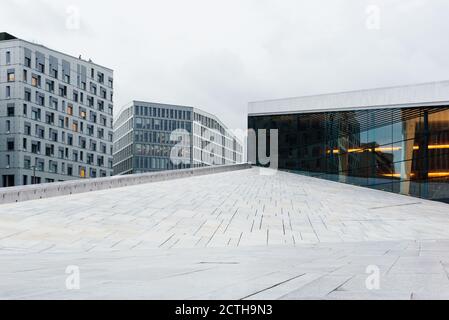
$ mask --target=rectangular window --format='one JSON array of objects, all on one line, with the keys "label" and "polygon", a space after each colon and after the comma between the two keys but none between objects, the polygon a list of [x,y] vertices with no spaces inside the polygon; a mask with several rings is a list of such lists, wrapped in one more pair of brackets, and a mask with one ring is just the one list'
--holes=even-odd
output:
[{"label": "rectangular window", "polygon": [[46,90],[50,92],[54,93],[55,82],[50,80],[46,80]]},{"label": "rectangular window", "polygon": [[10,64],[11,62],[11,53],[12,52],[8,51],[6,53],[6,64]]},{"label": "rectangular window", "polygon": [[31,81],[31,85],[35,87],[37,87],[39,82],[38,77],[39,76],[33,75]]},{"label": "rectangular window", "polygon": [[8,140],[7,143],[7,150],[9,151],[13,151],[14,149],[14,140]]},{"label": "rectangular window", "polygon": [[50,99],[51,102],[50,107],[56,110],[58,109],[58,100],[51,97],[50,96],[51,101]]},{"label": "rectangular window", "polygon": [[50,76],[56,79],[58,78],[58,70],[57,70],[53,68],[51,68],[50,71]]},{"label": "rectangular window", "polygon": [[31,167],[31,159],[29,157],[25,157],[24,160],[24,168],[26,169],[30,169]]},{"label": "rectangular window", "polygon": [[62,97],[67,97],[67,86],[60,85],[59,88],[59,95]]},{"label": "rectangular window", "polygon": [[29,90],[25,89],[24,94],[24,99],[25,101],[29,101],[30,103],[31,99],[31,92]]},{"label": "rectangular window", "polygon": [[38,94],[37,92],[36,97],[36,104],[43,106],[45,105],[45,96],[41,94]]},{"label": "rectangular window", "polygon": [[25,134],[27,135],[31,135],[31,124],[29,124],[25,123]]},{"label": "rectangular window", "polygon": [[13,106],[8,106],[7,109],[7,116],[9,117],[13,117],[15,114],[15,107]]},{"label": "rectangular window", "polygon": [[13,71],[8,71],[7,76],[7,81],[10,82],[14,82],[15,80],[15,72]]},{"label": "rectangular window", "polygon": [[81,178],[85,178],[85,168],[84,167],[80,167],[80,176]]},{"label": "rectangular window", "polygon": [[89,96],[88,95],[88,99],[87,97],[89,107],[93,107],[94,105],[94,98]]},{"label": "rectangular window", "polygon": [[44,161],[42,160],[38,160],[37,158],[36,163],[36,167],[38,171],[44,171]]},{"label": "rectangular window", "polygon": [[104,110],[104,102],[102,101],[98,101],[98,110],[103,112]]},{"label": "rectangular window", "polygon": [[10,86],[6,86],[6,93],[5,91],[6,97],[7,99],[11,98],[11,88]]},{"label": "rectangular window", "polygon": [[45,136],[45,129],[42,127],[36,126],[36,135],[40,138],[44,138]]},{"label": "rectangular window", "polygon": [[98,72],[97,75],[97,81],[100,83],[104,83],[104,74],[100,72]]},{"label": "rectangular window", "polygon": [[32,108],[31,118],[34,120],[40,120],[41,118],[41,113],[40,109],[34,108]]},{"label": "rectangular window", "polygon": [[39,154],[40,152],[40,142],[33,141],[32,144],[32,150],[31,148],[32,153]]}]

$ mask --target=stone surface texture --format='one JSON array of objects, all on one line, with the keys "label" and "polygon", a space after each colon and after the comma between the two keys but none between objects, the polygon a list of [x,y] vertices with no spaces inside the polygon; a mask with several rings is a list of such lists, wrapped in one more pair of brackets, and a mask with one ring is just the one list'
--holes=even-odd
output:
[{"label": "stone surface texture", "polygon": [[[0,299],[449,299],[449,205],[282,172],[276,172],[254,168],[138,185],[106,190],[0,205]],[[67,266],[76,266],[80,273],[80,289],[71,290],[66,288]],[[378,270],[378,288],[367,286],[373,270]]]}]

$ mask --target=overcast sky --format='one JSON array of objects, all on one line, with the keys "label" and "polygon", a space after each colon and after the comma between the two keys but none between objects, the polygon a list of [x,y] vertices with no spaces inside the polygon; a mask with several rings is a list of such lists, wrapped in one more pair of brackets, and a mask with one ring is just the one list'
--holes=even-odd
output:
[{"label": "overcast sky", "polygon": [[442,80],[449,80],[449,44],[447,37],[449,30],[449,1],[445,0],[326,0],[219,0],[164,0],[154,1],[130,0],[124,1],[108,0],[2,0],[0,6],[0,30],[75,56],[80,55],[115,70],[115,108],[117,113],[121,106],[132,100],[141,100],[195,106],[217,115],[231,128],[246,128],[247,103],[251,101]]}]

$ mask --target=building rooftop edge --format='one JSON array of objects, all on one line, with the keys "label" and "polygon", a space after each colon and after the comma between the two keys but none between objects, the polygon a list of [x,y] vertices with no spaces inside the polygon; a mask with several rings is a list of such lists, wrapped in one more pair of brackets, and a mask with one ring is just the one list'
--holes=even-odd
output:
[{"label": "building rooftop edge", "polygon": [[157,102],[138,100],[133,100],[128,103],[124,104],[121,108],[120,114],[131,106],[137,103],[137,104],[141,103],[146,104],[154,104],[164,106],[171,106],[175,107],[188,108],[193,110],[191,111],[198,111],[206,114],[212,117],[224,127],[229,130],[229,127],[217,116],[216,115],[197,107],[190,106],[186,105],[174,104]]},{"label": "building rooftop edge", "polygon": [[242,142],[235,136],[233,132],[229,130],[233,130],[227,126],[219,117],[214,114],[211,113],[200,108],[190,106],[175,104],[164,103],[147,101],[139,100],[131,100],[131,101],[123,105],[120,109],[120,111],[117,116],[114,120],[114,123],[119,119],[123,112],[124,112],[131,107],[136,104],[152,104],[164,106],[170,107],[169,106],[185,108],[191,109],[194,113],[196,110],[199,114],[199,112],[206,114],[212,118],[225,128],[234,138],[236,138],[239,143],[242,144]]},{"label": "building rooftop edge", "polygon": [[8,33],[4,32],[0,32],[0,34],[4,33],[14,38],[12,38],[1,40],[0,38],[0,42],[8,42],[19,41],[32,45],[46,49],[54,52],[71,58],[77,60],[97,66],[112,72],[114,72],[114,70],[113,69],[100,64],[96,63],[92,61],[81,59],[78,57],[63,52],[55,49],[50,48],[44,45],[38,43],[34,43],[20,38],[18,38]]},{"label": "building rooftop edge", "polygon": [[445,104],[449,104],[449,80],[422,83],[367,89],[320,94],[267,100],[253,101],[248,103],[248,114],[267,114],[297,112],[325,111],[345,109],[364,108],[414,106],[421,104],[431,105],[436,103]]},{"label": "building rooftop edge", "polygon": [[385,90],[406,88],[417,87],[426,85],[445,84],[449,85],[449,80],[443,80],[441,81],[436,81],[420,83],[414,84],[402,85],[379,87],[344,91],[323,93],[319,94],[314,94],[299,96],[294,96],[283,98],[279,98],[262,100],[258,100],[247,102],[250,104],[254,104],[266,102],[272,102],[292,100],[305,98],[309,98],[331,96],[343,94],[353,94],[367,92],[371,92]]}]

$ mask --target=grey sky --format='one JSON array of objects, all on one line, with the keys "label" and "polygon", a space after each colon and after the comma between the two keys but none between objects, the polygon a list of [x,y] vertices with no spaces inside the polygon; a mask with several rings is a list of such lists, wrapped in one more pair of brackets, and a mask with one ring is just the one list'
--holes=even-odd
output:
[{"label": "grey sky", "polygon": [[[231,128],[246,128],[246,114],[248,101],[442,80],[449,79],[449,43],[447,39],[449,28],[449,2],[445,0],[327,0],[302,1],[298,0],[175,0],[154,1],[130,0],[126,1],[72,0],[2,0],[0,7],[0,30],[76,56],[80,55],[115,70],[115,103],[117,112],[122,105],[132,100],[143,100],[196,106],[217,115]],[[73,19],[79,11],[79,29]]]}]

